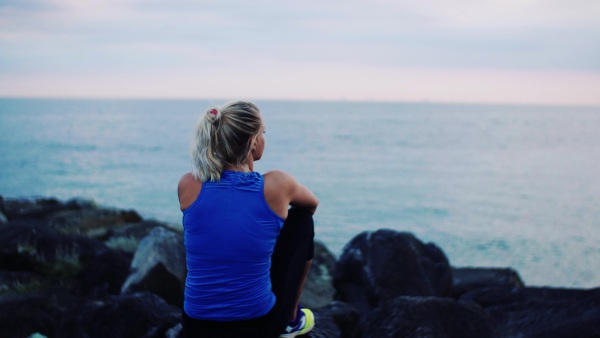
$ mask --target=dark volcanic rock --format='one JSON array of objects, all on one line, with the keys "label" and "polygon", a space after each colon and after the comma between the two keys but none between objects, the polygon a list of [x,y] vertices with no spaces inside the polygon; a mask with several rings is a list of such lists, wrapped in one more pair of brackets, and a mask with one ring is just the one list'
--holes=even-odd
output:
[{"label": "dark volcanic rock", "polygon": [[129,253],[119,250],[104,250],[99,252],[91,259],[82,271],[79,277],[82,284],[83,291],[87,294],[99,297],[107,294],[116,295],[120,293],[122,285],[128,276],[133,255]]},{"label": "dark volcanic rock", "polygon": [[103,208],[91,207],[93,208],[78,209],[72,210],[68,209],[53,213],[47,217],[49,225],[64,233],[88,234],[108,228],[117,226],[128,223],[142,222],[142,219],[138,213],[132,210],[123,210],[112,208]]},{"label": "dark volcanic rock", "polygon": [[364,232],[358,235],[346,245],[336,267],[334,282],[338,299],[353,304],[361,313],[377,307],[380,301],[386,300],[405,295],[412,296],[450,296],[452,279],[450,266],[444,253],[435,245],[431,243],[425,244],[409,233],[386,230],[379,230],[374,232]]},{"label": "dark volcanic rock", "polygon": [[85,234],[96,229],[115,226],[122,224],[129,223],[142,222],[141,216],[135,210],[124,210],[113,208],[100,207],[94,202],[90,200],[78,199],[73,199],[65,203],[54,198],[21,198],[19,199],[0,199],[0,210],[2,210],[9,222],[19,220],[34,220],[45,223],[47,228],[53,228],[62,233],[67,234]]},{"label": "dark volcanic rock", "polygon": [[70,277],[79,274],[90,259],[95,256],[98,251],[106,250],[105,245],[98,241],[82,236],[57,233],[53,229],[46,227],[44,221],[34,221],[18,220],[4,224],[0,224],[0,265],[0,269],[19,271],[34,271],[47,276]]},{"label": "dark volcanic rock", "polygon": [[480,307],[472,304],[463,303],[447,298],[423,297],[398,297],[384,302],[370,314],[368,320],[364,322],[361,337],[370,338],[390,337],[423,338],[449,337],[472,338],[489,338],[494,337],[488,316]]},{"label": "dark volcanic rock", "polygon": [[[338,301],[333,301],[322,307],[314,309],[316,325],[315,331],[318,332],[318,337],[356,337],[359,318],[360,317],[358,311],[352,305]],[[311,337],[317,337],[317,333],[311,333]]]},{"label": "dark volcanic rock", "polygon": [[136,293],[128,295],[114,296],[107,299],[87,302],[80,307],[79,314],[61,326],[61,336],[68,337],[116,337],[148,337],[165,337],[167,331],[178,324],[181,318],[181,309],[168,304],[161,298],[151,293]]},{"label": "dark volcanic rock", "polygon": [[53,288],[41,291],[37,291],[20,294],[8,294],[0,295],[0,336],[5,337],[27,337],[36,332],[41,333],[48,337],[59,337],[61,329],[61,319],[73,316],[74,311],[78,306],[80,300],[65,289],[61,287],[53,287]]},{"label": "dark volcanic rock", "polygon": [[186,271],[185,251],[182,236],[166,229],[162,227],[156,227],[141,241],[137,250],[131,263],[131,273],[121,288],[121,293],[130,293],[140,291],[150,291],[162,297],[171,304],[182,307],[183,303],[183,293],[185,285]]},{"label": "dark volcanic rock", "polygon": [[54,288],[49,290],[19,295],[0,296],[0,337],[27,337],[36,332],[48,337],[103,337],[125,338],[134,337],[164,337],[167,331],[180,322],[181,310],[168,304],[162,298],[150,293],[142,293],[98,299],[79,298],[62,288]]},{"label": "dark volcanic rock", "polygon": [[474,290],[464,295],[460,299],[477,303],[484,307],[494,320],[497,336],[502,337],[563,337],[567,338],[576,337],[581,338],[600,337],[600,288],[587,290],[556,288],[537,288],[533,287],[521,288],[512,288],[504,286],[497,286]]},{"label": "dark volcanic rock", "polygon": [[35,292],[44,290],[60,284],[65,284],[65,280],[57,279],[59,278],[48,277],[32,271],[20,271],[0,270],[0,297],[10,295],[15,295]]},{"label": "dark volcanic rock", "polygon": [[0,208],[7,218],[8,220],[42,218],[54,212],[65,209],[65,204],[57,199],[53,198],[43,198],[39,197],[37,198],[4,199],[0,199]]},{"label": "dark volcanic rock", "polygon": [[108,246],[115,249],[119,249],[134,254],[137,249],[140,242],[155,228],[160,226],[164,227],[164,224],[156,221],[143,221],[136,223],[129,223],[123,224],[117,227],[102,228],[102,230],[93,231],[92,233],[88,233],[88,236],[101,240]]},{"label": "dark volcanic rock", "polygon": [[518,272],[510,268],[491,268],[469,267],[460,267],[462,268],[453,267],[452,270],[453,283],[452,290],[453,296],[457,298],[461,295],[469,291],[483,287],[494,286],[505,286],[517,288],[525,286],[518,273]]},{"label": "dark volcanic rock", "polygon": [[[167,330],[176,327],[180,320],[180,309],[168,304],[160,297],[150,293],[120,294],[121,288],[129,274],[134,249],[128,252],[122,248],[138,245],[139,238],[160,225],[156,222],[144,222],[135,211],[101,208],[91,201],[76,199],[64,203],[55,199],[0,199],[0,210],[3,216],[0,225],[0,322],[0,337],[26,337],[36,332],[51,337],[164,337]],[[183,250],[183,244],[180,240],[174,247]],[[172,260],[171,252],[162,252]]]}]

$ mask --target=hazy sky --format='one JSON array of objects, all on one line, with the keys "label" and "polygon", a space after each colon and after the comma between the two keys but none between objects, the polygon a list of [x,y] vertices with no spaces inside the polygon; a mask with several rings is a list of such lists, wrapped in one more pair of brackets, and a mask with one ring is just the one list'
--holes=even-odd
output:
[{"label": "hazy sky", "polygon": [[254,0],[199,1],[195,0],[0,0],[0,96],[174,98],[376,100],[452,102],[575,104],[600,105],[600,0],[381,0],[306,0],[298,1]]}]

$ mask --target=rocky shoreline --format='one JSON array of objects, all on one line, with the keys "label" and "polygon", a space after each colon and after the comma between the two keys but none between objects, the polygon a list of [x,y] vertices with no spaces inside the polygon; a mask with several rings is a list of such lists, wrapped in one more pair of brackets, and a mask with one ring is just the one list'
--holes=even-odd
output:
[{"label": "rocky shoreline", "polygon": [[[49,198],[4,198],[0,198],[0,337],[178,337],[181,331],[180,318],[186,269],[182,234],[165,223],[143,219],[136,211],[102,207],[90,200],[77,198],[66,201]],[[424,243],[410,233],[382,229],[356,235],[346,246],[338,259],[320,242],[316,241],[314,262],[301,302],[315,311],[318,324],[307,337],[600,337],[600,289],[574,289],[525,286],[517,271],[510,268],[453,267],[441,248],[432,243]]]}]

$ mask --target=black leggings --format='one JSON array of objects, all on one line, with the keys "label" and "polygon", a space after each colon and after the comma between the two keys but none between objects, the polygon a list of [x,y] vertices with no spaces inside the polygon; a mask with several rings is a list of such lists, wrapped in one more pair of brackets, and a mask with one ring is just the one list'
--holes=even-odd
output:
[{"label": "black leggings", "polygon": [[183,334],[186,338],[199,337],[224,337],[278,337],[291,319],[295,310],[296,298],[305,269],[306,262],[313,259],[314,249],[314,225],[312,215],[309,211],[299,208],[291,208],[278,237],[271,259],[271,268],[270,272],[273,291],[276,297],[276,302],[270,312],[263,316],[252,320],[234,321],[227,322],[200,320],[192,318],[182,311]]}]

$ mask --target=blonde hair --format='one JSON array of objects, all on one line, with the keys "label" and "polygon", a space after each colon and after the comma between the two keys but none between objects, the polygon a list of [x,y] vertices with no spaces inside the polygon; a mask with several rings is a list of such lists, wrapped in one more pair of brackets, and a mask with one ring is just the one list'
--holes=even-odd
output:
[{"label": "blonde hair", "polygon": [[238,101],[226,104],[221,107],[209,109],[197,122],[190,151],[193,165],[192,174],[202,182],[211,181],[218,182],[224,169],[227,165],[240,166],[244,165],[251,148],[251,139],[260,132],[261,124],[260,112],[256,105],[250,102]]}]

